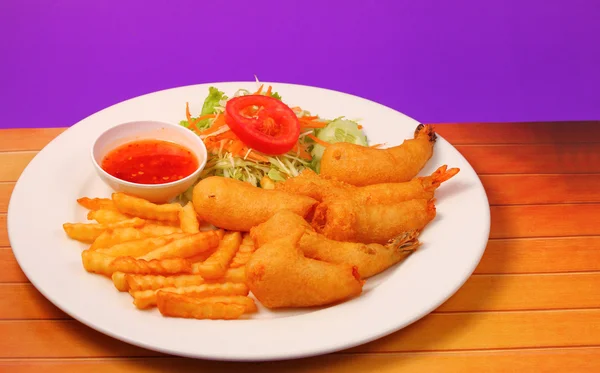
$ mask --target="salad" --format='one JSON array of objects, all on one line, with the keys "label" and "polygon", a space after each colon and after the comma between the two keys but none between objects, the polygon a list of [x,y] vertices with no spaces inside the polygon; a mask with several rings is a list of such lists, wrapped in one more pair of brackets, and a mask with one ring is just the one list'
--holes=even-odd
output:
[{"label": "salad", "polygon": [[[296,176],[304,169],[309,168],[318,173],[321,159],[327,145],[338,142],[348,142],[367,146],[367,139],[360,124],[342,117],[330,120],[319,117],[297,106],[289,107],[278,93],[273,91],[271,86],[265,88],[262,84],[255,93],[241,88],[230,98],[223,92],[211,86],[200,111],[195,117],[190,111],[189,103],[186,103],[186,119],[179,123],[199,135],[205,143],[208,153],[207,163],[199,179],[211,176],[219,176],[231,178],[246,182],[258,187],[269,189],[273,188],[275,182]],[[180,197],[186,200],[191,200],[193,186]]]}]

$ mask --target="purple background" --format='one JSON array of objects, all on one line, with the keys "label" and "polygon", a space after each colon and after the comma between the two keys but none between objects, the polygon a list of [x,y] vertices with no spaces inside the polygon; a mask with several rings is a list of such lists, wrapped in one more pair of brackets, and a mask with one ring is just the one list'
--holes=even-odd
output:
[{"label": "purple background", "polygon": [[339,0],[209,1],[37,0],[0,0],[0,99],[2,111],[1,127],[57,127],[68,126],[105,107],[135,96],[171,87],[215,81],[252,80],[255,73],[263,80],[283,81],[324,87],[359,95],[382,103],[424,122],[565,120],[600,119],[600,0],[411,0],[363,1]]}]

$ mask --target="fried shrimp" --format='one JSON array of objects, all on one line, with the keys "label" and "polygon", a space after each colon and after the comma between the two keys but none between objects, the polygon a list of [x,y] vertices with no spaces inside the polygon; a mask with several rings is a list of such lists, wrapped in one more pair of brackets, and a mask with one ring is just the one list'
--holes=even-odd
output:
[{"label": "fried shrimp", "polygon": [[415,131],[413,139],[405,140],[401,145],[385,149],[378,149],[342,142],[329,145],[324,152],[321,162],[321,174],[357,186],[361,186],[382,183],[404,182],[413,179],[432,156],[436,135],[431,126],[420,124]]},{"label": "fried shrimp", "polygon": [[317,206],[311,226],[318,232],[333,240],[367,243],[376,243],[385,244],[389,241],[408,231],[423,229],[437,215],[433,200],[419,199],[414,199],[407,201],[391,204],[379,204],[367,205],[348,200],[337,200],[325,201]]},{"label": "fried shrimp", "polygon": [[304,227],[305,231],[300,240],[299,245],[300,249],[306,257],[331,263],[340,264],[348,264],[356,267],[361,278],[368,278],[381,272],[405,259],[421,245],[417,239],[418,231],[411,231],[403,233],[386,245],[345,242],[335,241],[315,232],[303,218],[289,211],[284,210],[279,212],[266,222],[252,229],[251,234],[257,248],[269,242],[285,237],[299,227]]},{"label": "fried shrimp", "polygon": [[361,187],[353,186],[327,177],[321,176],[309,169],[303,170],[300,175],[275,184],[275,189],[295,194],[307,196],[320,201],[327,199],[352,199],[358,203],[377,204],[383,204],[400,202],[412,199],[432,199],[436,190],[444,182],[450,179],[459,172],[458,168],[447,169],[445,164],[428,176],[415,178],[407,182],[374,184]]},{"label": "fried shrimp", "polygon": [[360,294],[364,283],[361,279],[356,268],[346,264],[334,264],[316,260],[305,257],[299,248],[299,241],[305,230],[303,227],[299,227],[284,237],[267,243],[257,250],[246,265],[246,282],[253,295],[267,308],[304,307],[321,306],[345,300]]},{"label": "fried shrimp", "polygon": [[261,189],[244,182],[224,177],[213,176],[200,181],[193,189],[193,205],[199,217],[203,220],[218,227],[230,230],[243,231],[248,231],[253,227],[267,220],[278,211],[282,209],[288,209],[306,218],[312,212],[317,201],[309,197],[278,191]]}]

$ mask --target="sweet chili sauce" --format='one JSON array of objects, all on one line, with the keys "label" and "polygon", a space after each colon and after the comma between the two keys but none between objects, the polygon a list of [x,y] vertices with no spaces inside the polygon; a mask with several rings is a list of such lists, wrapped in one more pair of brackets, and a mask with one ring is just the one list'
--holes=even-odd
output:
[{"label": "sweet chili sauce", "polygon": [[141,184],[161,184],[173,182],[189,176],[198,168],[199,162],[193,153],[188,149],[180,145],[170,142],[159,140],[141,140],[124,144],[109,152],[102,161],[101,168],[111,175],[125,181]]}]

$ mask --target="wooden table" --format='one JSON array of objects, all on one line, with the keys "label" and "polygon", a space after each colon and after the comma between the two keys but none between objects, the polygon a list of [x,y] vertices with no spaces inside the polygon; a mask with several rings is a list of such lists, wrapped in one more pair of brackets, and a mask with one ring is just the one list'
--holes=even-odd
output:
[{"label": "wooden table", "polygon": [[[320,357],[285,362],[253,364],[208,362],[171,357],[126,344],[103,335],[69,318],[40,295],[20,270],[10,249],[6,229],[6,215],[10,194],[22,170],[38,151],[64,129],[0,130],[0,291],[0,372],[129,372],[227,372],[232,371],[291,372],[335,372],[358,371],[397,372],[600,372],[600,122],[566,123],[463,124],[442,124],[435,126],[438,132],[458,148],[479,174],[490,199],[492,218],[491,235],[485,254],[475,273],[453,297],[431,314],[412,325],[383,339],[345,351]],[[453,243],[459,256],[461,243]]]}]

